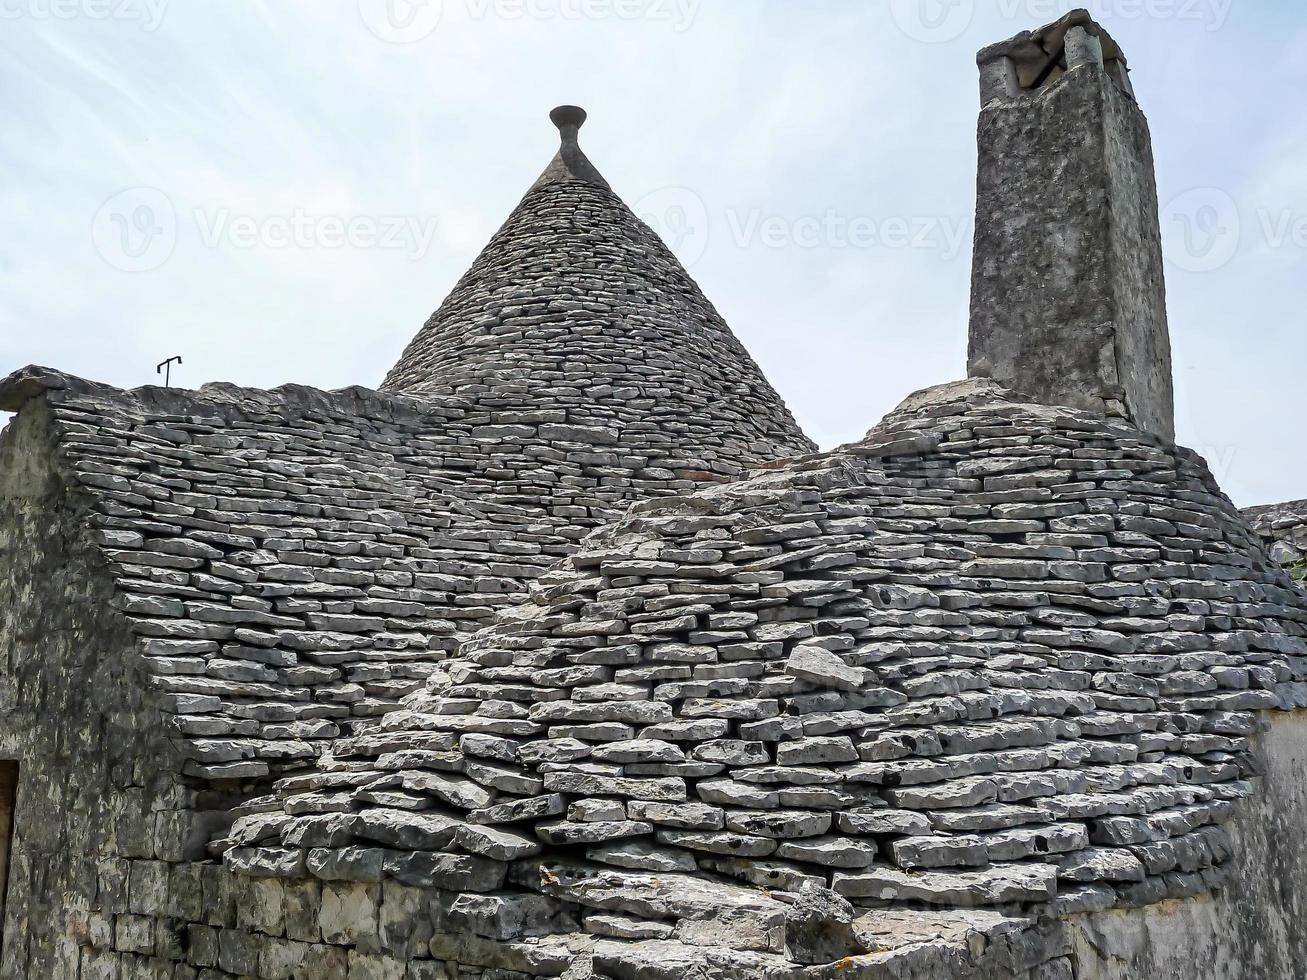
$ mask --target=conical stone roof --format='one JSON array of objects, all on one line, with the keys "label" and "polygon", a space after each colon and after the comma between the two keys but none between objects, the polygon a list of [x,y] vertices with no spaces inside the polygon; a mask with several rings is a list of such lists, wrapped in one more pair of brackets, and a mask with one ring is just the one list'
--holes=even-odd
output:
[{"label": "conical stone roof", "polygon": [[781,399],[700,289],[655,233],[625,205],[581,151],[576,135],[586,113],[575,107],[560,107],[551,114],[563,137],[558,154],[386,377],[383,389],[419,394],[492,394],[507,412],[563,413],[571,424],[616,430],[625,444],[648,443],[665,447],[665,466],[677,470],[685,461],[712,457],[769,459],[812,449]]},{"label": "conical stone roof", "polygon": [[[283,812],[237,823],[229,859],[235,866],[334,876],[412,877],[416,860],[442,888],[455,861],[491,862],[517,886],[600,910],[614,908],[613,889],[645,889],[652,873],[667,887],[728,879],[775,894],[820,884],[863,906],[1053,906],[1063,913],[1199,893],[1219,883],[1234,847],[1224,825],[1252,788],[1257,710],[1300,706],[1307,696],[1307,602],[1219,489],[1201,458],[1122,422],[1074,409],[1031,404],[990,382],[972,380],[915,395],[860,443],[777,467],[745,481],[642,504],[533,586],[533,601],[474,639],[374,731],[338,744],[316,773],[282,784]],[[635,903],[625,906],[681,930],[675,909]]]}]

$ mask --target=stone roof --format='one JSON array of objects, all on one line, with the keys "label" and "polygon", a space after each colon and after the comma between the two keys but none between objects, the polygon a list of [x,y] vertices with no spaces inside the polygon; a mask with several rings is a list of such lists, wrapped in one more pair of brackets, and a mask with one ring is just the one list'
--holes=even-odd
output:
[{"label": "stone roof", "polygon": [[[1198,893],[1218,883],[1232,847],[1223,825],[1250,788],[1255,711],[1307,704],[1307,602],[1223,495],[1201,458],[1123,423],[1071,409],[1028,404],[989,381],[968,381],[915,395],[859,443],[774,468],[744,481],[641,504],[532,586],[532,603],[474,638],[374,730],[339,742],[314,773],[289,779],[221,844],[233,866],[254,872],[429,881],[465,861],[491,878],[602,910],[623,905],[611,895],[681,874],[794,895],[805,885],[829,886],[858,905],[1099,908]],[[677,912],[627,897],[625,908],[678,929]]]},{"label": "stone roof", "polygon": [[739,442],[792,445],[804,439],[785,405],[698,286],[654,232],[622,202],[580,150],[575,136],[584,112],[564,106],[553,114],[564,137],[558,154],[392,369],[382,387],[387,390],[440,395],[493,390],[505,405],[538,412],[564,406],[576,424],[662,432],[661,437],[686,445],[711,444],[725,422]]},{"label": "stone roof", "polygon": [[40,369],[27,369],[0,383],[0,405],[16,411],[31,397],[44,398],[53,412],[54,437],[70,481],[86,493],[92,522],[168,714],[167,730],[187,756],[186,773],[203,778],[258,778],[286,766],[302,766],[334,738],[392,707],[468,634],[488,622],[494,612],[525,599],[527,584],[633,501],[731,477],[762,459],[803,452],[811,445],[796,431],[787,442],[736,436],[734,422],[705,418],[701,427],[682,433],[646,426],[576,424],[562,406],[531,412],[503,405],[494,393],[433,399],[353,388],[331,393],[292,385],[269,392],[214,384],[197,391],[153,388],[124,391]]}]

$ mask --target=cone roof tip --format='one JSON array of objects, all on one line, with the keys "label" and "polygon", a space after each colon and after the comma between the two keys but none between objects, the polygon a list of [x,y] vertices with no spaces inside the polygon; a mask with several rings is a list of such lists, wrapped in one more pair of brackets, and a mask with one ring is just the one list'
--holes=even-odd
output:
[{"label": "cone roof tip", "polygon": [[554,159],[532,189],[566,176],[579,179],[610,190],[607,182],[582,151],[578,139],[579,130],[588,117],[586,110],[578,106],[565,104],[555,107],[549,114],[551,120],[560,132],[560,147]]}]

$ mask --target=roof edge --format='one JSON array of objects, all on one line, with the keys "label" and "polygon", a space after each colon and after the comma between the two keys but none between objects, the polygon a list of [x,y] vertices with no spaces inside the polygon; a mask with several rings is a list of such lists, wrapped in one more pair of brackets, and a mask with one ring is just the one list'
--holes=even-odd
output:
[{"label": "roof edge", "polygon": [[1298,499],[1273,503],[1249,506],[1240,510],[1249,519],[1265,517],[1273,518],[1280,515],[1300,515],[1307,516],[1307,499]]},{"label": "roof edge", "polygon": [[447,396],[437,400],[396,391],[350,386],[338,389],[324,389],[297,384],[286,384],[270,389],[243,386],[228,382],[210,382],[196,389],[150,385],[126,389],[37,365],[31,365],[14,372],[0,382],[0,410],[16,412],[29,400],[54,392],[128,403],[173,412],[185,412],[200,404],[230,409],[276,408],[361,415],[368,414],[424,416],[463,399]]}]

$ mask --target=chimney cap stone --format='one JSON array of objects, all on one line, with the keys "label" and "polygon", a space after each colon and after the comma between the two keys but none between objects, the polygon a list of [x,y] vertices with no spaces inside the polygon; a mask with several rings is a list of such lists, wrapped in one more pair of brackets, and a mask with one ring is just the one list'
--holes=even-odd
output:
[{"label": "chimney cap stone", "polygon": [[982,97],[985,101],[995,87],[1002,88],[994,79],[1009,78],[1009,95],[1042,88],[1076,66],[1084,56],[1080,50],[1088,38],[1096,42],[1102,53],[1094,52],[1094,60],[1109,67],[1111,76],[1127,94],[1134,95],[1128,80],[1128,64],[1124,52],[1108,32],[1095,21],[1088,10],[1078,8],[1054,22],[1032,31],[1024,31],[1007,40],[982,48],[976,58],[982,77]]}]

